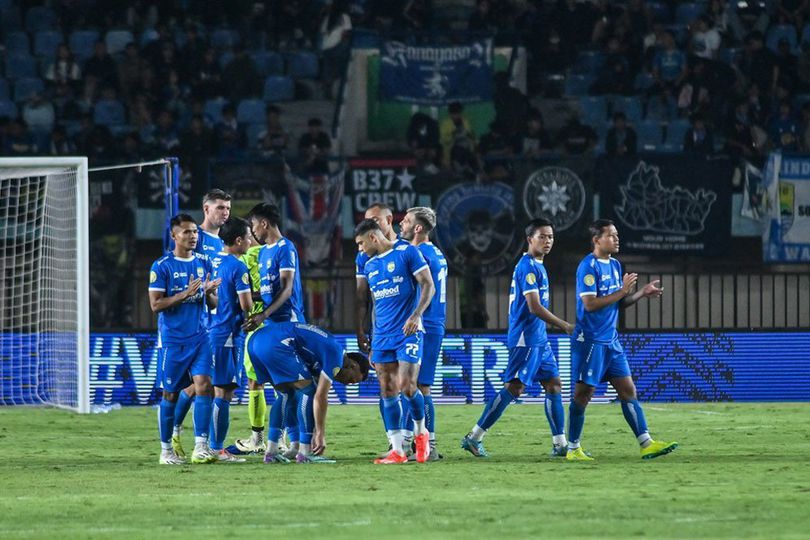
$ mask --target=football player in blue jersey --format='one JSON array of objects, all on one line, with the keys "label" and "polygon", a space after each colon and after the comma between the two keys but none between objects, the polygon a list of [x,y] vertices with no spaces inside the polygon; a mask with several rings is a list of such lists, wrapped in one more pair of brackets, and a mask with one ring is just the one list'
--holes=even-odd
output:
[{"label": "football player in blue jersey", "polygon": [[413,419],[417,462],[426,462],[429,456],[429,435],[425,426],[424,398],[417,386],[417,379],[422,353],[424,329],[421,317],[432,301],[435,289],[428,265],[417,248],[409,244],[393,242],[384,236],[377,222],[367,218],[354,229],[357,246],[370,257],[364,267],[364,273],[374,302],[372,356],[384,403],[384,419],[392,448],[386,456],[374,461],[379,464],[407,463],[401,428],[401,403],[399,394],[402,393],[409,406]]},{"label": "football player in blue jersey", "polygon": [[[210,258],[223,250],[223,244],[218,235],[219,229],[229,217],[231,205],[231,196],[222,190],[214,189],[205,194],[202,201],[204,219],[198,230],[198,239],[194,251]],[[186,457],[181,442],[182,426],[183,422],[194,400],[194,385],[192,384],[185,389],[179,394],[175,412],[175,424],[172,439],[172,445],[179,456]],[[203,316],[203,322],[206,329],[209,323],[209,314],[206,309]]]},{"label": "football player in blue jersey", "polygon": [[[248,333],[270,322],[305,322],[304,311],[304,300],[298,254],[294,244],[282,235],[280,229],[281,215],[277,206],[265,203],[260,203],[250,210],[248,216],[252,231],[257,240],[264,245],[259,253],[258,262],[261,281],[260,294],[265,307],[262,312],[253,314],[243,326]],[[295,397],[294,392],[277,392],[277,400],[270,409],[266,451],[271,453],[278,452],[283,427],[287,429],[290,445],[287,457],[294,456],[298,449]],[[251,390],[264,389],[259,383],[250,381]],[[240,450],[252,450],[250,446]]]},{"label": "football player in blue jersey", "polygon": [[[295,459],[299,463],[332,463],[335,461],[318,456],[326,450],[326,416],[328,405],[328,394],[334,380],[344,384],[355,384],[367,379],[370,366],[367,358],[361,353],[346,353],[344,347],[329,333],[315,326],[302,323],[280,322],[260,328],[248,338],[248,350],[252,359],[258,382],[272,384],[279,393],[292,394],[298,410],[297,427],[299,444]],[[268,449],[264,463],[281,463],[290,461]]]},{"label": "football player in blue jersey", "polygon": [[554,226],[549,220],[537,218],[529,222],[525,229],[528,246],[527,251],[519,260],[513,272],[509,298],[509,323],[507,341],[509,360],[502,377],[505,386],[486,405],[480,418],[469,434],[462,439],[461,447],[477,457],[489,456],[483,445],[483,438],[487,431],[501,416],[510,403],[521,396],[526,386],[539,379],[545,391],[545,412],[552,434],[553,456],[566,456],[564,428],[565,415],[562,400],[562,385],[559,375],[558,363],[548,342],[547,325],[552,325],[571,335],[574,326],[549,311],[550,285],[544,261],[554,244]]},{"label": "football player in blue jersey", "polygon": [[423,323],[425,330],[422,361],[419,370],[417,384],[424,397],[425,405],[425,424],[429,434],[430,446],[429,462],[443,458],[436,449],[435,430],[435,410],[431,393],[431,387],[434,382],[437,366],[440,362],[442,340],[445,333],[446,311],[446,289],[448,273],[447,262],[441,250],[430,241],[429,235],[436,226],[436,212],[430,208],[424,207],[416,207],[408,209],[400,224],[401,237],[418,248],[428,264],[436,291],[428,307],[423,315]]},{"label": "football player in blue jersey", "polygon": [[180,213],[170,221],[172,239],[175,243],[173,251],[152,263],[149,281],[149,300],[152,311],[158,314],[159,344],[162,349],[160,375],[163,395],[159,408],[159,431],[161,446],[160,463],[174,465],[186,462],[172,450],[171,442],[175,408],[179,392],[193,381],[197,398],[194,412],[195,434],[195,447],[191,459],[192,463],[210,463],[219,460],[209,447],[208,438],[212,415],[213,389],[211,383],[213,368],[213,357],[202,318],[204,305],[214,310],[218,303],[217,291],[220,279],[211,280],[212,267],[208,259],[194,251],[198,238],[197,226],[192,217]]},{"label": "football player in blue jersey", "polygon": [[211,311],[208,330],[209,340],[214,356],[214,371],[213,382],[215,395],[212,418],[212,440],[211,447],[218,455],[221,462],[245,462],[243,458],[238,458],[223,448],[229,425],[229,406],[235,389],[238,385],[238,375],[244,349],[245,332],[241,327],[252,307],[251,282],[247,266],[239,258],[247,252],[250,232],[246,220],[236,217],[231,217],[223,224],[218,233],[225,246],[222,251],[212,256],[210,260],[214,271],[214,277],[221,280],[218,292],[218,307]]},{"label": "football player in blue jersey", "polygon": [[649,435],[643,410],[638,400],[627,358],[619,341],[617,327],[619,305],[631,306],[643,298],[660,298],[664,292],[656,279],[634,293],[639,275],[632,273],[623,273],[622,265],[613,256],[619,252],[619,236],[613,221],[601,219],[594,222],[589,228],[593,251],[580,262],[576,272],[577,318],[571,343],[572,351],[572,381],[576,381],[574,395],[569,407],[569,424],[567,460],[589,461],[594,459],[581,448],[580,439],[584,424],[585,410],[598,384],[608,381],[617,392],[623,413],[638,441],[642,458],[648,459],[671,453],[679,444],[654,441]]}]

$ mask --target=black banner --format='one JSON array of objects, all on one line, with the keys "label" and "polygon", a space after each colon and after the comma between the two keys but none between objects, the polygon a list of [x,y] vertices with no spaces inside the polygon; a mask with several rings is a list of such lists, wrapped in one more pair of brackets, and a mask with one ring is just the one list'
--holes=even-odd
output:
[{"label": "black banner", "polygon": [[366,208],[375,203],[385,203],[393,209],[395,222],[401,219],[407,209],[418,205],[418,191],[415,161],[411,159],[359,159],[350,159],[349,164],[350,169],[347,178],[347,194],[351,197],[352,211],[356,223],[362,220]]},{"label": "black banner", "polygon": [[731,181],[734,168],[727,158],[705,158],[682,155],[649,155],[635,158],[602,158],[597,166],[600,182],[601,217],[614,220],[619,231],[623,251],[653,253],[683,253],[715,255],[725,252],[729,244],[731,228]]}]

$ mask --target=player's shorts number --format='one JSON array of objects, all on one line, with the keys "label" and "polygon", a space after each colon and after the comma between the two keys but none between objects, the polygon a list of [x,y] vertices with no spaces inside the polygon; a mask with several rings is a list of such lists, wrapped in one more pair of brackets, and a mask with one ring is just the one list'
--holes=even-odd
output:
[{"label": "player's shorts number", "polygon": [[406,354],[410,356],[415,356],[418,354],[419,348],[419,344],[415,343],[408,343],[410,344],[406,344],[405,349]]}]

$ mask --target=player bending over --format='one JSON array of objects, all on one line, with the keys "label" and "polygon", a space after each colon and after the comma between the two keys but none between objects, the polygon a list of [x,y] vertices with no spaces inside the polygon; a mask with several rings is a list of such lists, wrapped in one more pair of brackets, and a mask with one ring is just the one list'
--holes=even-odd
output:
[{"label": "player bending over", "polygon": [[487,403],[480,418],[469,434],[462,439],[461,447],[477,457],[489,456],[483,445],[483,438],[487,431],[501,416],[511,402],[520,397],[526,386],[539,379],[545,391],[545,411],[552,435],[552,456],[566,456],[564,413],[558,364],[551,349],[547,334],[547,325],[553,325],[570,334],[574,326],[549,312],[550,285],[543,258],[551,251],[554,241],[553,223],[545,219],[534,219],[525,228],[528,248],[516,265],[511,281],[509,301],[509,321],[507,343],[509,358],[507,366],[502,376],[504,386],[494,398]]},{"label": "player bending over", "polygon": [[642,458],[648,459],[671,453],[679,444],[654,441],[649,435],[643,410],[638,400],[626,355],[619,341],[617,327],[619,305],[631,306],[643,298],[658,298],[664,293],[657,279],[634,293],[638,277],[635,273],[623,274],[622,265],[612,256],[619,252],[619,235],[612,221],[601,219],[594,222],[589,229],[594,250],[579,263],[576,276],[577,304],[577,318],[572,341],[572,380],[576,381],[574,395],[569,407],[569,428],[567,460],[589,461],[593,459],[581,447],[580,440],[584,424],[585,410],[598,384],[608,381],[616,391],[621,402],[622,412],[638,441]]}]

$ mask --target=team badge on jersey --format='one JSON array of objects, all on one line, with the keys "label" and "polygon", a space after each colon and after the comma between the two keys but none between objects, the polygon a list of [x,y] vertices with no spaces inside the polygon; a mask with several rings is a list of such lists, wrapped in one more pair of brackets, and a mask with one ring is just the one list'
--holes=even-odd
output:
[{"label": "team badge on jersey", "polygon": [[526,280],[527,284],[532,285],[534,285],[537,281],[536,277],[534,273],[528,273],[526,276]]},{"label": "team badge on jersey", "polygon": [[250,281],[248,273],[244,273],[241,278],[242,282],[246,285],[250,285]]},{"label": "team badge on jersey", "polygon": [[149,283],[155,283],[157,280],[157,275],[153,270],[152,272],[151,270],[150,275]]},{"label": "team badge on jersey", "polygon": [[586,274],[583,279],[583,282],[588,286],[593,286],[595,283],[595,279],[593,275],[591,274]]},{"label": "team badge on jersey", "polygon": [[387,271],[389,272],[393,272],[395,269],[395,263],[393,262],[389,262],[387,266]]},{"label": "team badge on jersey", "polygon": [[199,267],[198,266],[197,271],[198,278],[202,278],[204,274],[204,271],[202,267]]}]

